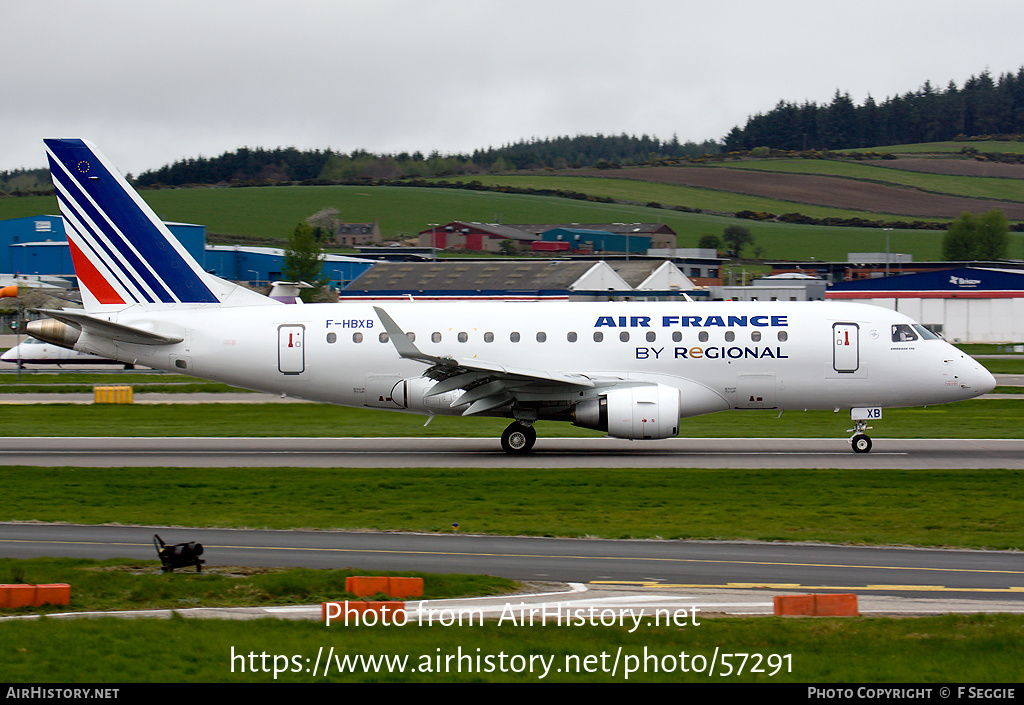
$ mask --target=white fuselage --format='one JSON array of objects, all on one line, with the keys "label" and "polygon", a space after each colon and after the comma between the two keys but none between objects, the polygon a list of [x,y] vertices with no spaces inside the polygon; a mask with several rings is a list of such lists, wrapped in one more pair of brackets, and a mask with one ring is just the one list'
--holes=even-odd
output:
[{"label": "white fuselage", "polygon": [[[963,400],[990,391],[995,381],[977,362],[942,340],[924,338],[908,317],[880,307],[845,303],[717,302],[409,302],[379,303],[425,355],[603,379],[662,384],[680,390],[682,417],[730,408],[814,409],[921,406]],[[124,345],[85,334],[76,348],[125,361],[216,380],[237,386],[348,406],[368,406],[437,414],[463,412],[450,407],[461,391],[428,399],[422,395],[432,382],[415,383],[428,365],[399,357],[371,303],[340,303],[291,306],[253,306],[142,311],[136,308],[107,317],[116,322],[183,338],[183,342],[168,346]],[[574,403],[569,394],[589,395],[555,388],[550,399],[534,394],[541,409]],[[400,380],[407,380],[403,400],[389,398],[389,390]]]}]

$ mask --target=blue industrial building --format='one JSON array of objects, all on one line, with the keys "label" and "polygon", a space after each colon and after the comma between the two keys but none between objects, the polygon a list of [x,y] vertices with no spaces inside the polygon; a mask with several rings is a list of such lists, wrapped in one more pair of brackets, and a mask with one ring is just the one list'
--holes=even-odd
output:
[{"label": "blue industrial building", "polygon": [[[280,280],[284,252],[282,248],[206,245],[204,268],[209,271],[225,279],[249,282],[255,284],[264,284]],[[328,277],[330,287],[339,291],[376,263],[372,260],[333,254],[325,254],[322,272]]]},{"label": "blue industrial building", "polygon": [[607,231],[558,227],[541,233],[541,240],[545,242],[565,242],[569,244],[569,250],[575,252],[609,252],[637,254],[646,254],[652,243],[651,235],[635,234],[620,234]]},{"label": "blue industrial building", "polygon": [[[0,274],[47,275],[74,278],[74,269],[65,235],[63,219],[59,216],[46,215],[0,221]],[[205,270],[226,279],[264,284],[280,279],[283,260],[283,250],[279,248],[205,245],[205,226],[181,223],[166,223],[170,231]],[[324,270],[333,288],[341,289],[373,265],[375,261],[337,255],[325,255]]]},{"label": "blue industrial building", "polygon": [[[45,215],[0,221],[0,272],[5,273],[74,276],[74,270],[65,234],[62,216]],[[199,262],[204,262],[205,226],[180,223],[165,223],[172,233],[192,256]]]}]

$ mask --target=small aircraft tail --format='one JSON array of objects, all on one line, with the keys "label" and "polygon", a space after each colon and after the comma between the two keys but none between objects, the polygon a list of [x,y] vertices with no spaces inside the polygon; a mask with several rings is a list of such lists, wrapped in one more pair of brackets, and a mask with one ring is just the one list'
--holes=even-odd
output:
[{"label": "small aircraft tail", "polygon": [[167,227],[93,144],[81,139],[46,139],[50,168],[86,313],[122,310],[135,304],[150,310],[170,306],[236,306],[277,304],[268,298],[205,272],[170,232]]}]

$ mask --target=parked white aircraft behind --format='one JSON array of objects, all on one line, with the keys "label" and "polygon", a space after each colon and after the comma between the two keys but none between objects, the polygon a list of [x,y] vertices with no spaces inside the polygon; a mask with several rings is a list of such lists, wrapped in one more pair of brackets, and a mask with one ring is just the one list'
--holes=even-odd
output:
[{"label": "parked white aircraft behind", "polygon": [[120,361],[102,358],[90,353],[81,352],[31,338],[26,340],[4,352],[0,357],[0,361],[8,363],[23,365],[27,364],[64,365],[105,365],[109,364],[120,365],[125,364]]},{"label": "parked white aircraft behind", "polygon": [[45,312],[55,320],[30,324],[31,335],[82,351],[249,388],[325,402],[427,414],[499,416],[514,419],[501,438],[506,452],[528,452],[534,444],[536,420],[561,420],[621,438],[650,439],[676,436],[681,418],[730,409],[851,409],[854,422],[853,450],[867,453],[872,443],[863,430],[887,407],[930,405],[972,398],[992,390],[996,381],[982,366],[904,315],[880,307],[846,303],[540,302],[438,302],[334,303],[287,306],[204,272],[122,177],[89,142],[46,139],[50,166],[86,308]]}]

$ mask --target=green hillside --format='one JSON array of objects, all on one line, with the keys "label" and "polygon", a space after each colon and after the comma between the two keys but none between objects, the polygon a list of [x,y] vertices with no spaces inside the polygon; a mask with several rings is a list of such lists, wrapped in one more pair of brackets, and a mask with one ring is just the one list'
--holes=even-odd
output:
[{"label": "green hillside", "polygon": [[[831,208],[725,191],[622,178],[585,176],[564,176],[555,174],[532,173],[526,174],[483,175],[453,179],[461,181],[478,181],[489,186],[507,185],[522,188],[545,189],[561,189],[581,192],[590,195],[640,203],[656,202],[667,208],[678,206],[727,214],[746,210],[779,214],[796,211],[812,217],[861,218],[868,220],[890,219],[894,217],[866,211]],[[920,220],[943,220],[937,218]],[[813,198],[813,194],[807,194],[808,198]],[[714,168],[731,168],[723,166]]]},{"label": "green hillside", "polygon": [[[720,234],[727,226],[739,222],[750,229],[765,258],[844,260],[849,251],[882,251],[885,246],[885,232],[872,228],[832,228],[765,222],[738,221],[733,217],[686,213],[642,206],[592,203],[549,197],[417,188],[329,186],[226,189],[190,189],[142,192],[144,198],[164,220],[206,224],[209,242],[246,242],[263,245],[282,245],[295,224],[324,207],[336,207],[344,218],[354,222],[379,220],[384,236],[411,235],[429,227],[428,223],[445,223],[452,220],[544,223],[657,222],[667,223],[679,234],[678,243],[680,247],[695,247],[702,234]],[[942,232],[909,230],[891,233],[891,251],[913,253],[917,260],[936,259],[941,253]],[[0,200],[0,220],[57,212],[53,196]]]},{"label": "green hillside", "polygon": [[[455,180],[478,181],[489,187],[511,186],[535,189],[563,189],[620,201],[612,204],[545,196],[406,186],[297,186],[250,188],[202,188],[142,191],[143,197],[164,220],[205,224],[210,243],[245,243],[281,246],[296,224],[323,208],[335,208],[346,222],[378,221],[386,239],[411,238],[431,224],[458,220],[482,222],[543,223],[659,222],[668,224],[679,234],[678,246],[695,247],[701,235],[720,234],[729,225],[740,223],[750,229],[764,259],[845,260],[848,252],[884,251],[886,233],[879,228],[828,227],[735,219],[729,214],[743,210],[781,214],[795,211],[814,218],[861,218],[878,221],[893,218],[875,213],[787,201],[719,190],[615,177],[613,169],[600,176],[575,176],[555,171],[466,176]],[[1024,203],[1024,179],[939,174],[891,168],[901,160],[867,161],[774,158],[733,160],[715,164],[708,172],[723,169],[778,173],[834,177],[834,181],[871,182],[904,189],[980,200],[979,211],[985,209],[984,199]],[[909,229],[890,232],[890,251],[912,254],[917,261],[940,259],[943,231]],[[0,197],[0,219],[57,213],[56,198],[50,197]],[[939,154],[967,165],[972,162],[950,153],[963,147],[961,142],[902,146],[900,154]],[[1019,258],[1024,250],[1024,233],[1011,233],[1010,256]],[[1024,148],[1024,143],[973,143],[986,150],[997,146]],[[676,205],[707,212],[696,213],[673,210]],[[945,220],[898,217],[903,220]]]},{"label": "green hillside", "polygon": [[881,147],[874,147],[864,151],[899,154],[930,154],[959,153],[966,147],[971,147],[980,152],[1024,153],[1024,142],[1014,141],[980,140],[953,141],[894,145]]},{"label": "green hillside", "polygon": [[821,175],[880,183],[894,186],[915,188],[934,193],[1005,201],[1024,202],[1024,181],[1003,178],[933,174],[905,171],[887,166],[890,162],[855,162],[832,160],[778,159],[767,159],[754,161],[729,163],[727,168],[752,170],[770,172]]}]

